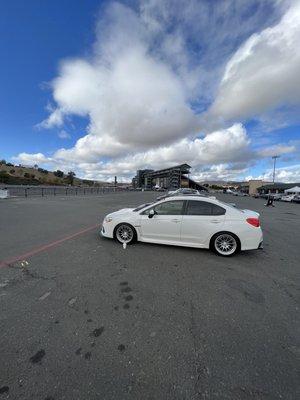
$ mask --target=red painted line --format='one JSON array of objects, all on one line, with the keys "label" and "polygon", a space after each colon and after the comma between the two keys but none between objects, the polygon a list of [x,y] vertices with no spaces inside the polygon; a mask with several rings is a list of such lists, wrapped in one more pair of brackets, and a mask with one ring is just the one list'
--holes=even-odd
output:
[{"label": "red painted line", "polygon": [[34,255],[42,252],[58,245],[66,241],[88,232],[100,226],[97,224],[79,231],[73,234],[64,237],[58,240],[41,246],[33,249],[28,252],[5,261],[0,262],[0,268],[14,263],[18,261],[24,260]]}]

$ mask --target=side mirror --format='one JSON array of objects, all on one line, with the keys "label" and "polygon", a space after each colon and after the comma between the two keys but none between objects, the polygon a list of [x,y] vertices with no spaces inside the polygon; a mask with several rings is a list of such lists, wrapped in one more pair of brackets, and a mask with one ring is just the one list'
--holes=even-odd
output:
[{"label": "side mirror", "polygon": [[154,209],[152,209],[149,211],[148,218],[153,218],[155,214],[155,213]]}]

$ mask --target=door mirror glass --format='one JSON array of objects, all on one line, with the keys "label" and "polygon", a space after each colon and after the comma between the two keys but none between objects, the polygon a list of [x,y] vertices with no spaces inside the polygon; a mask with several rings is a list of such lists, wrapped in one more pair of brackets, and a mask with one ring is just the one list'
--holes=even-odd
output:
[{"label": "door mirror glass", "polygon": [[155,214],[155,213],[154,209],[152,209],[149,211],[148,218],[153,218]]}]

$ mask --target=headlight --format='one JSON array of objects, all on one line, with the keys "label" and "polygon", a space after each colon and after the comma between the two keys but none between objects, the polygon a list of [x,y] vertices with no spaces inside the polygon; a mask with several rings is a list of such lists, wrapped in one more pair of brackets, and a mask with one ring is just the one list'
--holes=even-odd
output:
[{"label": "headlight", "polygon": [[112,217],[108,216],[109,217],[105,217],[104,221],[107,223],[111,222],[113,219]]}]

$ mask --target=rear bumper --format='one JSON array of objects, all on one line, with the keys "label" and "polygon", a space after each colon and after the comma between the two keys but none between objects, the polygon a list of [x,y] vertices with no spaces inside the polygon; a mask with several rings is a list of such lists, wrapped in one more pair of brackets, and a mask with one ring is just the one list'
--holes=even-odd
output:
[{"label": "rear bumper", "polygon": [[263,236],[262,232],[260,228],[252,228],[254,229],[250,228],[252,230],[252,234],[245,237],[240,237],[241,241],[241,250],[251,250],[262,249],[263,247]]},{"label": "rear bumper", "polygon": [[263,249],[263,239],[259,244],[258,249]]}]

